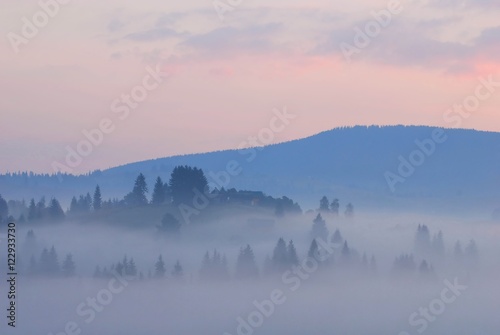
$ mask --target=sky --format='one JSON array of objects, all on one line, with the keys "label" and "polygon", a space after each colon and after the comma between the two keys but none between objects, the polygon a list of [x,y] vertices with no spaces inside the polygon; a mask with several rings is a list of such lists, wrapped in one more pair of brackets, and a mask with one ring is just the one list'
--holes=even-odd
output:
[{"label": "sky", "polygon": [[[500,131],[500,26],[498,22],[500,3],[495,0],[429,0],[399,1],[359,0],[354,2],[310,0],[191,0],[177,1],[151,0],[63,1],[5,0],[0,3],[0,88],[0,173],[22,171],[83,173],[147,159],[279,142],[305,137],[337,127],[357,125],[426,125]],[[468,102],[472,104],[466,117],[449,109]]]}]

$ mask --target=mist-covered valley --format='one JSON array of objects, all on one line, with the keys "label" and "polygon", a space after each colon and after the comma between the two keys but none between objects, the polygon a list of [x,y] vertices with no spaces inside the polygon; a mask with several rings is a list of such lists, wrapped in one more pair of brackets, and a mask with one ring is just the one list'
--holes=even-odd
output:
[{"label": "mist-covered valley", "polygon": [[500,8],[498,0],[352,0],[251,0],[122,1],[17,0],[0,2],[0,239],[0,335],[499,335],[500,331],[500,103]]},{"label": "mist-covered valley", "polygon": [[[17,321],[15,332],[2,325],[2,334],[157,334],[319,334],[496,334],[499,324],[495,314],[500,306],[500,296],[497,289],[500,273],[499,247],[500,226],[493,221],[423,213],[394,213],[388,210],[366,211],[331,195],[316,200],[318,207],[305,210],[288,197],[274,198],[259,192],[210,189],[204,182],[203,170],[181,165],[175,169],[167,183],[158,179],[150,192],[142,175],[137,177],[130,192],[121,199],[102,199],[99,186],[90,196],[75,196],[65,211],[54,197],[45,205],[38,201],[24,207],[15,201],[4,201],[12,214],[21,216],[19,221],[12,216],[3,222],[15,222],[18,248]],[[5,249],[6,237],[4,233],[0,246]]]}]

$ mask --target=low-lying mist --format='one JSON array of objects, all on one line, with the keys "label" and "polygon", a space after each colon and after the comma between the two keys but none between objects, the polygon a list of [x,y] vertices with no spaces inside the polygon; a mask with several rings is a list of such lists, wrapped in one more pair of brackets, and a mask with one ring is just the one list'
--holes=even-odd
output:
[{"label": "low-lying mist", "polygon": [[288,215],[282,218],[236,216],[182,226],[179,236],[166,236],[154,225],[132,228],[93,222],[86,224],[73,222],[18,226],[19,259],[17,328],[13,329],[1,323],[2,334],[231,334],[421,334],[497,334],[500,324],[495,314],[500,308],[500,273],[499,244],[500,226],[487,222],[478,222],[420,215],[393,215],[389,213],[370,213],[348,218],[310,212],[303,215]]}]

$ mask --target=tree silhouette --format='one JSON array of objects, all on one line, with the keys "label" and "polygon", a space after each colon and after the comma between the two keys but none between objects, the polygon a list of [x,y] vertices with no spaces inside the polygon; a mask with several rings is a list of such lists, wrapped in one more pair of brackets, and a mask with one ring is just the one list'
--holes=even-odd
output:
[{"label": "tree silhouette", "polygon": [[0,195],[0,223],[7,220],[9,213],[8,205],[5,199]]},{"label": "tree silhouette", "polygon": [[154,205],[160,205],[166,202],[166,189],[164,184],[161,178],[157,177],[154,187],[151,203]]},{"label": "tree silhouette", "polygon": [[125,274],[128,276],[136,276],[137,274],[137,268],[133,258],[131,258],[127,265],[125,270]]},{"label": "tree silhouette", "polygon": [[94,195],[93,198],[93,207],[94,211],[98,211],[101,210],[102,206],[102,200],[101,193],[99,185],[97,185],[95,189]]},{"label": "tree silhouette", "polygon": [[238,279],[249,279],[256,278],[260,275],[256,264],[254,254],[252,249],[249,244],[245,248],[241,248],[238,257],[236,267],[236,272],[235,277]]},{"label": "tree silhouette", "polygon": [[55,276],[59,274],[60,270],[59,265],[57,253],[53,245],[50,250],[50,251],[46,248],[43,249],[41,254],[38,268],[39,270],[38,272],[43,275]]},{"label": "tree silhouette", "polygon": [[283,238],[280,238],[277,243],[274,249],[272,259],[273,266],[274,270],[281,272],[282,271],[286,270],[289,265],[288,255],[287,248],[286,244]]},{"label": "tree silhouette", "polygon": [[348,245],[347,241],[344,241],[343,248],[342,246],[341,253],[341,260],[345,263],[350,263],[352,259],[352,254],[351,250]]},{"label": "tree silhouette", "polygon": [[118,262],[116,266],[114,268],[117,273],[121,276],[123,276],[125,273],[125,265],[120,262]]},{"label": "tree silhouette", "polygon": [[30,204],[28,210],[28,219],[29,221],[33,221],[37,219],[37,208],[35,202],[36,201],[32,198],[30,201]]},{"label": "tree silhouette", "polygon": [[126,195],[124,199],[126,204],[130,206],[143,206],[148,204],[148,201],[146,195],[148,192],[146,181],[144,176],[141,172],[137,178],[136,178],[132,192]]},{"label": "tree silhouette", "polygon": [[346,206],[345,215],[348,218],[353,218],[354,216],[354,206],[350,203]]},{"label": "tree silhouette", "polygon": [[46,213],[46,202],[45,197],[43,197],[37,202],[36,207],[36,219],[42,219],[45,217]]},{"label": "tree silhouette", "polygon": [[416,254],[425,256],[429,255],[429,253],[431,249],[431,242],[430,233],[428,227],[425,225],[420,225],[419,223],[415,237],[415,250]]},{"label": "tree silhouette", "polygon": [[183,272],[183,268],[180,263],[178,259],[176,263],[174,266],[172,273],[172,277],[176,279],[180,279],[182,278],[184,274]]},{"label": "tree silhouette", "polygon": [[330,205],[331,212],[335,215],[338,216],[339,214],[339,210],[340,206],[339,201],[338,199],[334,199]]},{"label": "tree silhouette", "polygon": [[208,183],[203,171],[195,167],[185,166],[176,166],[173,171],[170,178],[169,185],[172,196],[173,203],[176,205],[185,204],[192,204],[195,195],[194,190],[196,190],[202,194],[208,191]]},{"label": "tree silhouette", "polygon": [[323,212],[329,212],[330,206],[328,198],[325,196],[324,196],[320,199],[320,203],[319,210]]},{"label": "tree silhouette", "polygon": [[215,249],[211,257],[208,251],[207,251],[203,259],[202,266],[200,273],[200,277],[205,280],[226,280],[229,276],[227,268],[227,260],[225,256],[216,251]]},{"label": "tree silhouette", "polygon": [[64,212],[61,207],[59,202],[54,198],[52,198],[49,205],[48,210],[49,217],[54,220],[57,221],[63,220],[65,216]]},{"label": "tree silhouette", "polygon": [[439,231],[438,234],[434,235],[432,241],[432,249],[434,253],[435,256],[439,257],[443,257],[445,253],[445,248],[442,231]]},{"label": "tree silhouette", "polygon": [[325,241],[328,235],[328,229],[327,229],[325,220],[322,217],[319,213],[313,221],[312,229],[311,232],[312,238],[320,238]]},{"label": "tree silhouette", "polygon": [[59,274],[60,270],[57,252],[56,251],[54,246],[52,246],[49,252],[49,267],[48,265],[49,272],[50,274],[55,275]]},{"label": "tree silhouette", "polygon": [[290,240],[287,249],[288,257],[288,261],[290,265],[298,265],[299,263],[298,257],[297,254],[296,249],[292,240]]},{"label": "tree silhouette", "polygon": [[340,229],[336,229],[332,237],[332,242],[339,245],[343,243],[343,241],[344,241],[340,231],[338,230]]},{"label": "tree silhouette", "polygon": [[162,255],[159,255],[157,262],[155,264],[155,275],[154,273],[155,278],[163,278],[165,275],[166,271],[165,264],[163,260]]},{"label": "tree silhouette", "polygon": [[393,265],[394,272],[401,274],[409,274],[414,272],[416,268],[416,266],[413,255],[403,254],[402,255],[396,258],[394,262],[394,267]]},{"label": "tree silhouette", "polygon": [[48,275],[50,272],[50,259],[49,252],[47,248],[44,248],[41,253],[39,263],[39,273],[44,275]]},{"label": "tree silhouette", "polygon": [[70,203],[69,213],[74,214],[78,213],[79,210],[77,198],[74,196],[73,196]]},{"label": "tree silhouette", "polygon": [[82,204],[82,211],[86,213],[88,213],[91,211],[92,207],[92,198],[90,194],[90,193],[87,192],[87,193],[83,199]]},{"label": "tree silhouette", "polygon": [[71,277],[75,275],[75,266],[72,255],[71,254],[67,254],[65,260],[63,261],[62,268],[61,267],[63,276],[67,277]]},{"label": "tree silhouette", "polygon": [[311,258],[318,260],[320,259],[319,247],[317,243],[316,239],[313,239],[309,248],[308,253],[308,257]]}]

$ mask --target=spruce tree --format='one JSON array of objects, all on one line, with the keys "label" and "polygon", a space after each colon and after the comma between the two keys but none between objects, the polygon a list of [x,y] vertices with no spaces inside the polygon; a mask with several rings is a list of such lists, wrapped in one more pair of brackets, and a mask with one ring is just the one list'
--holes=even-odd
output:
[{"label": "spruce tree", "polygon": [[7,219],[9,215],[9,210],[8,205],[5,199],[0,195],[0,223],[3,221],[7,221]]},{"label": "spruce tree", "polygon": [[299,263],[299,262],[296,250],[294,244],[292,240],[290,240],[287,249],[288,257],[288,261],[290,265],[298,265]]},{"label": "spruce tree", "polygon": [[79,209],[78,206],[78,202],[75,196],[73,196],[70,204],[69,213],[74,214],[78,213]]},{"label": "spruce tree", "polygon": [[329,212],[330,206],[330,204],[328,198],[325,196],[324,196],[320,199],[320,203],[319,210],[322,212]]},{"label": "spruce tree", "polygon": [[84,209],[85,207],[85,212],[88,213],[92,210],[92,198],[89,192],[88,194],[88,191],[84,199],[85,204]]},{"label": "spruce tree", "polygon": [[340,206],[339,201],[338,199],[334,199],[330,205],[331,212],[335,215],[338,216],[339,214],[339,210]]},{"label": "spruce tree", "polygon": [[57,252],[56,251],[54,246],[52,246],[49,252],[49,261],[48,268],[49,274],[54,275],[54,276],[59,274],[60,273],[60,269]]},{"label": "spruce tree", "polygon": [[166,272],[165,265],[164,261],[163,260],[162,255],[159,255],[157,262],[155,264],[155,272],[154,276],[157,278],[162,278],[164,277]]},{"label": "spruce tree", "polygon": [[45,197],[42,197],[38,202],[36,205],[36,219],[42,219],[45,217],[46,211],[46,202]]},{"label": "spruce tree", "polygon": [[64,212],[61,207],[59,202],[55,198],[51,198],[50,204],[48,208],[48,213],[51,219],[55,221],[59,221],[64,219],[65,215]]},{"label": "spruce tree", "polygon": [[154,205],[160,205],[165,203],[166,199],[166,189],[164,184],[161,178],[157,177],[154,187],[151,203]]},{"label": "spruce tree", "polygon": [[273,254],[272,261],[274,270],[279,271],[284,271],[289,266],[287,248],[286,244],[283,238],[280,238],[277,243],[274,249]]},{"label": "spruce tree", "polygon": [[129,262],[127,267],[126,274],[129,276],[135,277],[137,274],[137,268],[135,263],[132,257]]},{"label": "spruce tree", "polygon": [[319,247],[317,243],[316,239],[313,239],[309,248],[308,252],[308,256],[309,258],[313,258],[317,260],[320,258]]},{"label": "spruce tree", "polygon": [[32,198],[30,201],[30,203],[28,211],[28,219],[29,221],[33,221],[37,219],[37,208],[35,202],[36,201]]},{"label": "spruce tree", "polygon": [[348,218],[353,218],[354,216],[354,207],[350,202],[346,207],[345,213],[345,217]]},{"label": "spruce tree", "polygon": [[208,190],[208,183],[203,171],[199,168],[187,166],[176,166],[173,171],[170,178],[169,186],[173,202],[175,205],[186,204],[191,204],[195,194],[192,189],[194,189],[203,194]]},{"label": "spruce tree", "polygon": [[44,248],[41,253],[39,263],[39,273],[43,275],[48,275],[50,272],[50,259],[49,252],[47,248]]},{"label": "spruce tree", "polygon": [[101,210],[102,206],[102,198],[100,189],[99,185],[97,185],[94,192],[93,201],[93,208],[95,212]]},{"label": "spruce tree", "polygon": [[71,277],[75,275],[75,264],[73,260],[72,254],[67,254],[65,259],[62,265],[62,272],[63,276],[67,277]]},{"label": "spruce tree", "polygon": [[257,278],[259,274],[254,255],[252,248],[248,244],[245,248],[241,248],[237,261],[236,268],[236,273],[235,275],[237,279],[248,279]]},{"label": "spruce tree", "polygon": [[328,234],[328,229],[327,229],[325,220],[322,217],[319,213],[313,221],[312,229],[311,232],[312,238],[320,238],[324,241],[326,241]]},{"label": "spruce tree", "polygon": [[183,276],[184,275],[182,266],[181,265],[179,260],[178,259],[176,263],[174,266],[172,273],[173,278],[177,279],[181,279]]}]

